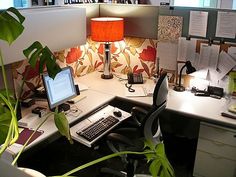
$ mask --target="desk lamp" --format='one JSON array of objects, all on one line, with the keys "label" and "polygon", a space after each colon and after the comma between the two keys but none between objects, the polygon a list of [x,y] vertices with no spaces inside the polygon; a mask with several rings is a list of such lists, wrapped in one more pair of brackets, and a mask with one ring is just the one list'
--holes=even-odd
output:
[{"label": "desk lamp", "polygon": [[109,79],[113,78],[113,76],[111,72],[111,65],[110,46],[111,42],[123,40],[124,32],[124,22],[123,18],[105,17],[100,17],[96,18],[92,18],[91,21],[91,38],[93,41],[100,42],[104,42],[104,64],[103,73],[101,76],[101,78],[105,79]]},{"label": "desk lamp", "polygon": [[181,82],[182,72],[185,67],[186,67],[186,73],[189,74],[190,74],[196,71],[196,70],[192,65],[190,61],[186,61],[184,65],[184,67],[183,65],[180,71],[179,77],[179,81],[178,85],[174,87],[174,90],[180,92],[185,91],[185,87],[183,86],[181,86]]}]

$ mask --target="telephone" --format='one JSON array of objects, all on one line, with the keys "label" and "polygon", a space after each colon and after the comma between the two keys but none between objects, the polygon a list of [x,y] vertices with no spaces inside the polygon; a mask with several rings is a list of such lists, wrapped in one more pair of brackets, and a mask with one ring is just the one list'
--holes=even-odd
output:
[{"label": "telephone", "polygon": [[142,73],[137,73],[139,74],[133,73],[129,73],[127,74],[128,80],[128,84],[143,84],[143,78]]}]

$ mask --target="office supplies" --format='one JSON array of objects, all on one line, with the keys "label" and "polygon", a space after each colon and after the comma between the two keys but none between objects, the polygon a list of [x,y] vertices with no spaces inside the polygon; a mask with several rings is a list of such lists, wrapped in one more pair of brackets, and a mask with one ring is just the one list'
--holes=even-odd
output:
[{"label": "office supplies", "polygon": [[33,110],[32,108],[32,113],[37,114],[40,118],[47,114],[48,113],[47,108],[42,107],[39,106],[35,107]]},{"label": "office supplies", "polygon": [[54,79],[50,78],[48,74],[46,73],[42,75],[44,85],[47,95],[49,108],[52,110],[58,106],[59,107],[59,111],[66,111],[70,109],[70,105],[65,103],[76,96],[77,96],[77,94],[73,78],[70,67],[64,67],[61,72],[58,73]]},{"label": "office supplies", "polygon": [[147,96],[147,93],[145,87],[139,85],[135,86],[137,85],[133,86],[131,87],[133,88],[129,88],[128,86],[128,90],[126,87],[125,90],[125,96],[130,97],[140,97],[138,96],[142,97]]},{"label": "office supplies", "polygon": [[116,125],[119,121],[118,119],[112,116],[107,116],[109,117],[99,119],[99,120],[90,126],[86,128],[81,131],[77,131],[76,133],[80,136],[81,136],[86,139],[86,140],[91,141],[93,140],[106,131],[110,129]]},{"label": "office supplies", "polygon": [[[24,145],[31,135],[32,133],[33,135],[34,130],[28,128],[24,128],[23,131],[20,132],[19,139],[15,142],[22,145]],[[30,144],[32,142],[42,134],[43,134],[43,131],[36,131],[35,133],[29,141],[28,144]]]},{"label": "office supplies", "polygon": [[128,82],[128,84],[143,84],[143,78],[142,73],[131,73],[131,72],[127,74]]},{"label": "office supplies", "polygon": [[213,96],[217,96],[221,98],[222,96],[223,98],[224,93],[224,89],[219,87],[209,86],[208,85],[208,90],[207,90],[211,97],[211,94]]},{"label": "office supplies", "polygon": [[105,79],[109,79],[113,78],[113,76],[111,72],[111,65],[110,46],[110,42],[118,41],[123,40],[124,32],[124,22],[123,18],[107,17],[100,17],[96,18],[92,18],[91,21],[91,39],[94,41],[100,42],[104,42],[104,48],[105,46],[104,53],[104,64],[103,73],[101,76],[101,78]]},{"label": "office supplies", "polygon": [[21,106],[25,107],[29,107],[33,105],[34,103],[35,105],[35,100],[31,98],[27,98],[29,99],[26,99],[21,102]]},{"label": "office supplies", "polygon": [[18,125],[21,127],[29,128],[33,126],[38,118],[39,116],[37,114],[31,113],[29,113],[23,117],[19,120],[18,121]]}]

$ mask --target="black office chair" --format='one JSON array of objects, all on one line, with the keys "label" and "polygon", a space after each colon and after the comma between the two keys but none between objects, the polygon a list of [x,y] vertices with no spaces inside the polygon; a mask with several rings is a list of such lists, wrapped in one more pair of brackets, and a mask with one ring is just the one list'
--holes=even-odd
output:
[{"label": "black office chair", "polygon": [[[161,141],[161,134],[159,121],[158,116],[166,107],[168,91],[168,81],[166,73],[162,73],[156,84],[153,95],[153,103],[151,109],[148,111],[140,107],[133,107],[131,112],[132,116],[131,123],[126,125],[125,127],[118,128],[107,135],[107,143],[109,147],[113,152],[117,152],[126,150],[133,151],[142,151],[144,147],[144,140],[148,140],[152,142],[156,145]],[[126,163],[126,173],[128,174],[121,173],[109,168],[102,168],[102,172],[114,174],[117,176],[126,177],[133,177],[135,169],[136,163],[140,158],[144,158],[144,156],[136,155],[128,155],[126,156],[122,156],[122,162]]]}]

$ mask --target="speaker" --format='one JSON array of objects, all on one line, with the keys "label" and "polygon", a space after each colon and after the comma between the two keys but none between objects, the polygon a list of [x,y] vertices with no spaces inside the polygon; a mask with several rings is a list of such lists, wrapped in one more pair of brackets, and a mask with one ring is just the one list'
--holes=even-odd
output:
[{"label": "speaker", "polygon": [[77,95],[80,95],[80,92],[79,87],[76,83],[75,87]]}]

